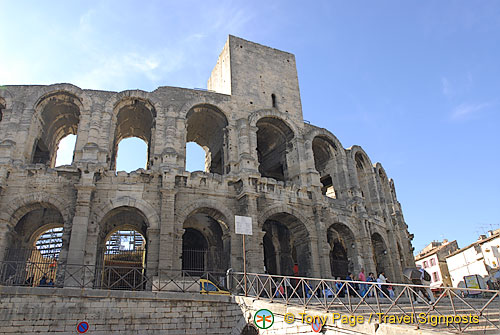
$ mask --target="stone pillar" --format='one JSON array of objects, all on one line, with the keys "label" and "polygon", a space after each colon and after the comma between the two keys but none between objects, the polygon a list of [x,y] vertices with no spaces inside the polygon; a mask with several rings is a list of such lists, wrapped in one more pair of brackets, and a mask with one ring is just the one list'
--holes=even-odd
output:
[{"label": "stone pillar", "polygon": [[317,259],[319,269],[319,273],[315,274],[323,278],[332,278],[330,263],[330,254],[329,256],[330,247],[327,240],[327,228],[325,224],[322,220],[322,210],[321,205],[315,205],[314,215],[317,238],[316,237],[317,242],[316,243],[318,252]]},{"label": "stone pillar", "polygon": [[[82,172],[80,184],[76,185],[77,193],[77,197],[75,211],[71,227],[67,260],[68,270],[72,273],[72,277],[65,276],[66,285],[78,285],[75,281],[81,278],[80,275],[91,276],[90,271],[79,272],[79,268],[84,264],[89,265],[88,258],[85,264],[85,258],[86,250],[90,250],[87,244],[87,238],[90,216],[91,200],[92,194],[95,189],[95,185],[93,180],[94,172]],[[92,259],[95,261],[95,254]]]},{"label": "stone pillar", "polygon": [[179,246],[176,229],[175,214],[175,199],[176,191],[170,181],[166,179],[170,176],[164,175],[164,187],[161,191],[161,213],[159,234],[158,265],[160,276],[162,271],[173,270],[181,270],[182,266],[180,257],[182,252],[182,234],[181,237],[181,245]]},{"label": "stone pillar", "polygon": [[9,230],[10,232],[9,226],[9,222],[2,219],[0,219],[0,262],[4,260],[6,248],[8,247],[9,238]]},{"label": "stone pillar", "polygon": [[151,229],[147,228],[147,252],[146,267],[148,276],[156,275],[158,271],[159,255],[159,247],[160,243],[159,239],[160,231],[159,229]]},{"label": "stone pillar", "polygon": [[369,228],[366,222],[362,222],[360,229],[360,236],[357,237],[355,242],[356,244],[358,261],[361,267],[365,268],[365,273],[373,272],[377,277],[376,269],[375,258],[373,246],[371,238],[371,233]]},{"label": "stone pillar", "polygon": [[[238,214],[240,215],[252,217],[252,236],[245,236],[246,252],[247,272],[264,273],[264,256],[263,245],[262,245],[264,233],[259,227],[258,219],[257,198],[257,193],[244,192],[238,199],[241,204],[242,211]],[[242,250],[242,235],[237,235],[235,239],[235,245],[231,245],[235,255],[241,255],[240,258],[242,262],[242,253],[236,250]],[[243,271],[243,264],[241,261],[240,269],[233,269],[236,271]]]},{"label": "stone pillar", "polygon": [[321,257],[318,246],[319,242],[317,236],[310,236],[309,241],[311,249],[311,257],[310,261],[311,263],[310,267],[311,273],[307,273],[306,276],[317,277],[322,275],[324,270],[323,265],[320,258]]},{"label": "stone pillar", "polygon": [[256,133],[258,129],[257,127],[249,127],[247,119],[240,119],[237,124],[238,140],[238,158],[239,172],[258,172],[258,160],[256,148],[257,146],[257,140]]}]

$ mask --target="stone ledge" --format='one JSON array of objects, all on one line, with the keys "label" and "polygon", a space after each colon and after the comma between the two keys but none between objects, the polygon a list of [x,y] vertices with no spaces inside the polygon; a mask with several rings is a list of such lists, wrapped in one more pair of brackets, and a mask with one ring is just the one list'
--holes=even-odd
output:
[{"label": "stone ledge", "polygon": [[168,292],[133,291],[104,290],[98,289],[61,288],[36,287],[0,286],[0,295],[27,295],[50,296],[55,296],[87,298],[111,298],[128,299],[151,300],[161,300],[170,301],[174,300],[181,301],[218,302],[225,303],[235,303],[234,297],[230,296],[216,295],[205,295],[198,293]]}]

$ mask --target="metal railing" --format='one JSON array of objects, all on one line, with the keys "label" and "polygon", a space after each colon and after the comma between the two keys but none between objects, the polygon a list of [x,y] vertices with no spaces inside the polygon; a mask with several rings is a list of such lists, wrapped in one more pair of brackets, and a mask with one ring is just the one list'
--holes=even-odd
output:
[{"label": "metal railing", "polygon": [[[202,279],[208,280],[222,290],[227,291],[227,272],[215,271],[169,270],[153,275],[148,274],[146,269],[140,266],[111,266],[103,265],[99,266],[75,264],[59,264],[52,270],[48,270],[48,262],[2,261],[0,265],[0,285],[11,286],[46,287],[70,287],[84,289],[98,289],[144,291],[198,292],[201,290]],[[30,273],[37,273],[38,277],[33,277]],[[49,279],[56,278],[51,283]]]},{"label": "metal railing", "polygon": [[434,327],[444,327],[460,333],[469,333],[500,334],[500,291],[479,289],[445,287],[437,296],[427,294],[430,301],[425,297],[428,286],[407,284],[367,282],[271,275],[264,274],[246,273],[246,286],[244,273],[235,273],[231,276],[233,280],[233,294],[243,295],[307,309],[323,311],[327,313],[341,313],[366,315],[367,319],[383,322],[391,323],[388,318],[392,315],[399,318],[390,320],[402,320],[403,316],[408,316],[406,323],[414,324],[417,328]]},{"label": "metal railing", "polygon": [[[0,285],[19,286],[70,287],[92,289],[180,292],[200,293],[207,280],[216,285],[220,291],[211,293],[228,294],[220,290],[231,292],[234,295],[246,296],[297,307],[329,313],[343,313],[351,315],[363,315],[380,323],[388,321],[384,317],[395,316],[399,318],[408,316],[412,324],[419,328],[430,327],[440,327],[462,333],[500,334],[500,291],[468,288],[445,288],[429,301],[425,297],[425,293],[429,287],[421,285],[366,282],[247,273],[215,271],[169,270],[152,274],[142,267],[134,266],[99,266],[57,263],[55,267],[53,262],[3,261],[0,265]],[[46,280],[55,278],[52,283]],[[38,274],[36,281],[33,274]]]}]

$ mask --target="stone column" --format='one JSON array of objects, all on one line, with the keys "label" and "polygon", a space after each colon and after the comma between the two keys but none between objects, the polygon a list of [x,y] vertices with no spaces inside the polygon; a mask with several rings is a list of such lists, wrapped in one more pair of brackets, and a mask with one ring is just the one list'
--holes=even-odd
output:
[{"label": "stone column", "polygon": [[159,236],[159,258],[158,265],[160,276],[162,275],[162,272],[170,270],[181,270],[182,266],[180,257],[182,252],[182,234],[181,237],[181,245],[176,237],[177,233],[175,230],[175,199],[176,191],[170,181],[166,179],[170,176],[164,175],[164,187],[161,191],[161,212]]},{"label": "stone column", "polygon": [[[88,261],[93,259],[95,264],[95,254],[87,258],[87,264],[85,261],[86,251],[92,249],[87,244],[87,237],[89,225],[92,193],[95,189],[95,185],[93,180],[94,172],[82,172],[80,184],[76,185],[77,193],[77,197],[75,211],[71,227],[67,261],[68,269],[72,274],[73,277],[67,276],[65,278],[66,285],[79,285],[74,281],[82,278],[79,276],[84,274],[84,272],[79,273],[79,269],[83,264],[94,265]],[[85,276],[91,276],[91,271],[85,271]]]},{"label": "stone column", "polygon": [[[252,236],[245,236],[246,252],[247,272],[264,273],[264,253],[262,244],[264,233],[259,227],[258,224],[257,193],[246,192],[241,194],[238,200],[242,205],[242,211],[238,214],[241,215],[252,217]],[[242,236],[238,234],[235,240],[235,246],[232,246],[235,255],[241,255],[240,258],[242,261],[242,252],[238,252],[237,250],[242,250]],[[243,263],[241,262],[238,267],[242,269],[233,269],[236,271],[243,271]]]},{"label": "stone column", "polygon": [[9,222],[2,219],[0,219],[0,262],[4,260],[6,248],[9,246],[9,230],[10,232],[9,226]]}]

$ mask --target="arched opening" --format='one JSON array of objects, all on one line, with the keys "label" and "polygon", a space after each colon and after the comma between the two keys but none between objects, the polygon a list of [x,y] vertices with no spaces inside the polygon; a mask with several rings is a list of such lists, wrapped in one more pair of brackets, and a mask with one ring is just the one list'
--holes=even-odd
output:
[{"label": "arched opening", "polygon": [[361,189],[362,197],[368,202],[370,202],[370,183],[369,162],[362,153],[358,152],[355,155],[355,159],[357,174],[359,185]]},{"label": "arched opening", "polygon": [[[71,94],[66,92],[56,92],[44,98],[36,107],[39,117],[35,121],[35,125],[38,129],[38,135],[34,142],[32,157],[32,163],[39,163],[48,165],[52,167],[56,166],[56,155],[62,139],[69,135],[77,135],[80,116],[81,102],[78,98]],[[73,151],[66,153],[67,156],[73,157],[74,147]]]},{"label": "arched opening", "polygon": [[372,233],[371,238],[373,249],[374,262],[375,262],[377,274],[384,272],[386,273],[386,277],[390,275],[388,272],[390,270],[388,250],[385,241],[379,233]]},{"label": "arched opening", "polygon": [[121,140],[118,144],[118,149],[116,159],[116,170],[130,172],[139,169],[147,169],[148,155],[148,146],[146,142],[142,139],[137,137],[129,137]]},{"label": "arched opening", "polygon": [[229,172],[226,166],[227,156],[227,139],[226,128],[228,124],[227,118],[220,110],[213,106],[205,104],[193,107],[187,114],[187,129],[186,142],[194,142],[200,146],[205,150],[205,167],[204,171],[212,173],[223,174]]},{"label": "arched opening", "polygon": [[327,239],[330,249],[329,253],[331,273],[333,277],[338,277],[345,278],[349,272],[354,272],[355,251],[356,247],[354,235],[350,229],[346,225],[339,223],[334,223],[327,230]]},{"label": "arched opening", "polygon": [[326,196],[332,198],[336,198],[336,194],[334,186],[334,180],[336,176],[335,155],[336,157],[337,148],[335,144],[328,138],[321,136],[316,136],[313,140],[312,145],[315,167],[320,175],[320,180],[322,184],[322,193]]},{"label": "arched opening", "polygon": [[274,275],[295,275],[306,276],[312,274],[311,263],[311,256],[309,234],[304,224],[293,215],[286,213],[279,213],[271,216],[265,221],[262,229],[265,233],[263,238],[264,258],[264,263],[267,273]]},{"label": "arched opening", "polygon": [[[4,259],[7,265],[0,270],[0,278],[1,282],[11,285],[44,286],[55,285],[57,277],[58,264],[61,258],[61,253],[67,246],[63,241],[63,219],[61,213],[52,206],[45,204],[38,203],[30,205],[30,209],[19,221],[8,237],[9,244],[6,249]],[[25,211],[25,207],[18,210]]]},{"label": "arched opening", "polygon": [[199,208],[191,213],[183,223],[183,227],[185,230],[182,241],[182,269],[194,275],[198,275],[206,271],[224,273],[230,266],[230,236],[226,217],[217,210],[210,208]]},{"label": "arched opening", "polygon": [[209,148],[204,148],[199,145],[195,142],[188,142],[186,145],[186,171],[192,172],[197,171],[202,171],[209,172],[204,169],[207,167],[206,160],[208,149]]},{"label": "arched opening", "polygon": [[55,167],[66,165],[71,165],[73,161],[74,157],[74,152],[76,144],[76,135],[70,134],[60,140],[56,154]]},{"label": "arched opening", "polygon": [[203,273],[208,267],[208,261],[207,257],[208,247],[208,243],[206,239],[203,234],[199,231],[191,228],[186,228],[182,238],[183,243],[182,246],[182,269],[190,272],[191,273]]},{"label": "arched opening", "polygon": [[288,180],[290,176],[288,168],[289,166],[287,160],[289,154],[293,149],[293,145],[292,140],[294,136],[293,132],[281,119],[269,117],[264,117],[257,122],[257,150],[259,165],[259,173],[264,177],[273,178],[280,181]]},{"label": "arched opening", "polygon": [[96,267],[95,283],[97,288],[114,289],[137,290],[144,290],[146,287],[145,277],[147,268],[147,234],[148,224],[144,214],[136,208],[127,206],[123,206],[114,209],[107,214],[102,221],[99,227],[98,245]]},{"label": "arched opening", "polygon": [[384,171],[383,171],[381,167],[378,172],[381,185],[382,195],[385,199],[385,201],[387,205],[391,205],[392,203],[392,199],[389,181]]},{"label": "arched opening", "polygon": [[[139,145],[139,139],[146,143],[147,149],[147,155],[145,168],[147,169],[153,164],[153,160],[151,159],[152,141],[155,128],[156,110],[149,101],[137,98],[130,98],[122,100],[115,108],[116,114],[116,126],[114,134],[114,138],[110,170],[116,170],[117,166],[118,147],[122,140],[130,138],[134,138],[134,145]],[[120,155],[126,160],[135,161],[136,155],[135,151],[130,151],[120,150]],[[128,140],[125,144],[130,144]],[[139,166],[143,166],[141,161]]]}]

